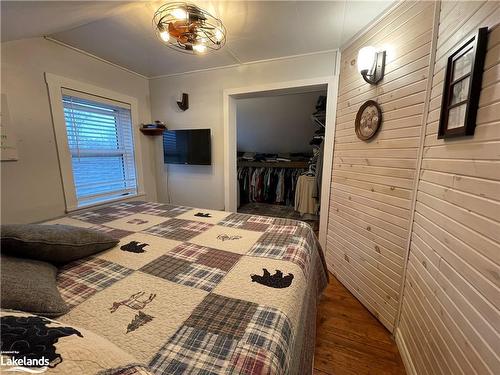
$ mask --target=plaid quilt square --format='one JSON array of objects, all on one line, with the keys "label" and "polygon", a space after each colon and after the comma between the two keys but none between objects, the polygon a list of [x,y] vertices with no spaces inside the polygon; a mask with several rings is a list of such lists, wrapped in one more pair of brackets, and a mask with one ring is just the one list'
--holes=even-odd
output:
[{"label": "plaid quilt square", "polygon": [[94,224],[103,224],[107,222],[122,218],[130,214],[129,212],[124,210],[118,209],[111,207],[103,207],[103,208],[92,210],[90,210],[69,216],[70,218],[87,222]]},{"label": "plaid quilt square", "polygon": [[246,215],[246,220],[244,224],[240,227],[243,229],[261,232],[265,232],[268,228],[273,222],[274,218],[270,217],[258,216],[254,216]]},{"label": "plaid quilt square", "polygon": [[281,218],[276,217],[274,218],[273,219],[273,224],[278,225],[282,225],[287,226],[289,225],[301,227],[304,226],[308,227],[308,224],[302,221],[294,220],[295,219]]},{"label": "plaid quilt square", "polygon": [[175,334],[159,351],[152,359],[149,365],[154,373],[163,374],[189,374],[210,375],[221,374],[229,363],[229,358],[235,349],[237,342],[230,337],[205,331],[192,327],[182,326]]},{"label": "plaid quilt square", "polygon": [[247,221],[251,223],[256,223],[268,225],[272,224],[275,222],[275,218],[266,216],[257,216],[251,215],[253,216],[249,216]]},{"label": "plaid quilt square", "polygon": [[122,202],[114,204],[110,206],[108,206],[112,209],[129,212],[127,213],[129,214],[138,213],[144,210],[146,205],[150,203],[143,201],[132,201],[130,202]]},{"label": "plaid quilt square", "polygon": [[170,256],[181,259],[191,262],[195,262],[204,254],[210,249],[199,245],[198,245],[185,242],[177,246],[168,253]]},{"label": "plaid quilt square", "polygon": [[118,229],[109,227],[102,225],[96,225],[89,228],[91,229],[107,233],[109,235],[117,239],[120,239],[129,235],[133,233],[133,232],[121,229]]},{"label": "plaid quilt square", "polygon": [[236,228],[240,228],[245,224],[248,219],[248,215],[242,214],[234,213],[232,214],[231,214],[227,217],[219,222],[218,225]]},{"label": "plaid quilt square", "polygon": [[299,228],[295,225],[280,225],[272,224],[274,225],[270,225],[267,229],[267,232],[279,234],[285,234],[292,235],[296,233],[296,232]]},{"label": "plaid quilt square", "polygon": [[309,272],[309,268],[311,260],[311,251],[307,242],[304,238],[300,237],[294,237],[294,243],[287,246],[285,253],[281,259],[292,262],[298,265],[303,271],[306,276]]},{"label": "plaid quilt square", "polygon": [[173,281],[180,284],[204,290],[210,292],[214,289],[223,278],[226,273],[218,269],[205,266],[200,264],[192,263],[184,272],[180,273],[175,276]]},{"label": "plaid quilt square", "polygon": [[278,359],[279,369],[278,373],[287,373],[289,364],[287,360],[287,356],[288,348],[293,347],[293,341],[292,326],[290,320],[282,313],[278,310],[274,308],[259,306],[247,327],[241,342],[252,346],[261,348],[267,352],[272,353],[274,358]]},{"label": "plaid quilt square", "polygon": [[204,248],[208,251],[206,251],[197,258],[197,263],[210,267],[216,268],[221,270],[227,272],[235,265],[242,256],[239,254],[216,249],[208,248]]},{"label": "plaid quilt square", "polygon": [[278,246],[285,246],[291,244],[289,243],[293,243],[292,240],[294,236],[285,233],[265,232],[259,239],[257,242],[261,244],[271,245]]},{"label": "plaid quilt square", "polygon": [[57,276],[57,286],[64,301],[71,307],[76,306],[88,299],[94,294],[110,286],[120,280],[131,274],[133,270],[124,267],[108,261],[96,258],[87,258],[87,259],[75,261],[68,264],[61,268]]},{"label": "plaid quilt square", "polygon": [[191,221],[178,219],[172,219],[165,222],[155,226],[149,228],[145,230],[148,233],[159,236],[161,237],[185,242],[205,231],[209,229],[214,225],[211,224]]},{"label": "plaid quilt square", "polygon": [[239,338],[243,337],[246,328],[257,310],[257,304],[250,302],[211,293],[200,303],[185,322],[185,326],[193,327],[202,330],[228,336],[234,338]]},{"label": "plaid quilt square", "polygon": [[141,213],[149,214],[157,216],[165,217],[174,218],[182,214],[192,210],[192,208],[183,206],[177,206],[166,204],[158,204],[154,206],[151,205],[144,208],[146,209]]},{"label": "plaid quilt square", "polygon": [[279,366],[276,359],[269,355],[269,352],[261,348],[248,345],[239,345],[235,350],[230,360],[230,364],[226,371],[226,374],[247,374],[251,375],[258,374],[264,374],[268,375],[273,374],[286,374],[283,372],[279,371]]},{"label": "plaid quilt square", "polygon": [[247,255],[264,257],[278,259],[282,259],[287,251],[287,245],[277,245],[270,243],[264,243],[258,242],[250,249]]},{"label": "plaid quilt square", "polygon": [[259,216],[255,216],[244,214],[233,213],[223,220],[218,223],[218,225],[231,227],[254,231],[263,232],[267,230],[269,226],[274,222],[274,218],[270,217]]},{"label": "plaid quilt square", "polygon": [[185,260],[172,257],[168,255],[163,255],[147,264],[138,270],[142,272],[171,281],[174,281],[177,275],[184,272],[189,269],[191,263]]},{"label": "plaid quilt square", "polygon": [[248,252],[247,255],[277,259],[279,259],[292,262],[298,265],[303,271],[306,276],[308,274],[311,258],[311,248],[309,244],[310,238],[296,235],[292,235],[284,233],[266,232],[260,238]]}]

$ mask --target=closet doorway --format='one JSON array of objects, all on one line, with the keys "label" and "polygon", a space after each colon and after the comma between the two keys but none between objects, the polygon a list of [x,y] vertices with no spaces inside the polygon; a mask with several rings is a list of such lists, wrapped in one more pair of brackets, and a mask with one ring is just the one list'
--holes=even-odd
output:
[{"label": "closet doorway", "polygon": [[308,222],[319,236],[321,244],[326,243],[326,229],[329,201],[329,191],[333,151],[334,115],[337,81],[336,77],[283,83],[278,86],[257,87],[228,90],[224,91],[225,135],[225,158],[226,210],[236,212],[295,219]]}]

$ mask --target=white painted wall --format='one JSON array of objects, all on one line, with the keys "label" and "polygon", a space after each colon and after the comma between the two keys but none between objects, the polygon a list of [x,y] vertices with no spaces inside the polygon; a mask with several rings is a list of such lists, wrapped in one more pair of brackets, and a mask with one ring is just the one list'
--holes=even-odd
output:
[{"label": "white painted wall", "polygon": [[[17,136],[19,160],[15,162],[1,162],[2,187],[1,192],[1,223],[24,223],[44,220],[63,215],[65,211],[65,205],[47,88],[44,78],[44,72],[48,72],[105,88],[138,98],[139,104],[139,118],[141,122],[149,122],[151,118],[148,83],[146,79],[80,53],[41,38],[28,39],[2,43],[1,50],[2,94],[6,94],[12,124]],[[142,154],[146,200],[156,200],[155,161],[155,146],[160,140],[140,136]]]},{"label": "white painted wall", "polygon": [[317,100],[320,95],[326,95],[326,91],[313,92],[283,95],[252,98],[236,99],[237,109],[237,151],[273,153],[311,152],[312,148],[309,143],[318,127],[311,122],[311,115],[314,111]]},{"label": "white painted wall", "polygon": [[[170,196],[173,203],[206,208],[224,209],[224,177],[223,172],[224,162],[223,105],[223,90],[227,89],[327,76],[333,76],[336,56],[334,52],[324,53],[250,64],[234,67],[199,72],[150,80],[150,89],[152,118],[165,121],[169,129],[198,128],[212,128],[212,166],[204,166],[169,165],[163,171],[164,176],[159,176],[158,195],[160,201],[168,200],[166,187],[167,171]],[[190,107],[185,113],[179,110],[176,103],[183,91],[189,94]]]}]

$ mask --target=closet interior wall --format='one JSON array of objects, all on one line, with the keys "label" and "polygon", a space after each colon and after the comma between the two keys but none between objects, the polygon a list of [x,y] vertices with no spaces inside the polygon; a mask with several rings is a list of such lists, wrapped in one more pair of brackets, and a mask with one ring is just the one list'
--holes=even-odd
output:
[{"label": "closet interior wall", "polygon": [[[330,204],[327,235],[326,258],[329,269],[392,333],[396,319],[410,225],[411,207],[416,174],[417,158],[423,121],[423,111],[429,72],[434,10],[434,2],[402,2],[363,35],[342,51],[336,125]],[[385,76],[382,82],[375,86],[365,82],[357,70],[356,60],[359,49],[368,45],[387,49]],[[383,122],[380,130],[373,140],[366,142],[358,139],[354,130],[354,120],[358,109],[364,101],[374,99],[380,104],[383,114]]]}]

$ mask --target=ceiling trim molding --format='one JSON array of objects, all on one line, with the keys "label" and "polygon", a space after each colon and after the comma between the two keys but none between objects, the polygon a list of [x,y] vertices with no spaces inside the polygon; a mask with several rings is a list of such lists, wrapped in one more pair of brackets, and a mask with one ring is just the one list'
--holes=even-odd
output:
[{"label": "ceiling trim molding", "polygon": [[196,73],[224,69],[232,68],[242,66],[283,60],[292,59],[308,56],[323,54],[332,53],[339,53],[339,48],[332,49],[312,52],[294,55],[285,56],[273,58],[257,60],[245,62],[238,64],[233,64],[208,68],[200,69],[189,71],[149,77],[149,80],[166,78]]},{"label": "ceiling trim molding", "polygon": [[150,79],[150,77],[143,75],[139,73],[117,64],[107,60],[88,52],[58,40],[48,36],[43,36],[44,39],[54,43],[70,49],[102,62],[103,62],[137,76],[146,79]]},{"label": "ceiling trim molding", "polygon": [[[93,54],[48,36],[42,37],[46,40],[70,49],[87,56],[110,65],[142,78],[149,80],[166,78],[209,71],[222,69],[226,69],[248,65],[277,61],[300,58],[302,57],[332,53],[338,53],[340,52],[339,48],[332,49],[285,56],[273,58],[257,60],[207,68],[193,70],[185,72],[174,73],[149,77],[117,64]],[[231,53],[232,57],[233,53]]]},{"label": "ceiling trim molding", "polygon": [[404,2],[407,0],[398,0],[390,5],[382,12],[376,17],[366,26],[361,30],[359,31],[338,49],[342,52],[349,47],[356,41],[372,30],[378,23]]}]

